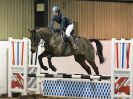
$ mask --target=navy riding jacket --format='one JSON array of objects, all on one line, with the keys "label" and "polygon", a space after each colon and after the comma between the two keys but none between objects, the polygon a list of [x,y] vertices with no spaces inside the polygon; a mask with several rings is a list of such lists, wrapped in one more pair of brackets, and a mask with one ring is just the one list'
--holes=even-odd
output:
[{"label": "navy riding jacket", "polygon": [[71,20],[61,14],[58,16],[52,16],[50,22],[50,28],[53,32],[54,30],[54,22],[58,22],[56,23],[60,24],[60,26],[59,30],[65,31],[68,25],[72,24],[72,22],[70,21]]}]

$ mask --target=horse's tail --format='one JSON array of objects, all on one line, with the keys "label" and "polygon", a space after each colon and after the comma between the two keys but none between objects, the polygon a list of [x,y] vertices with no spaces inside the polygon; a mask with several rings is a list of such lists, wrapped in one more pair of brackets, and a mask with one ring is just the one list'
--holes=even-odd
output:
[{"label": "horse's tail", "polygon": [[100,64],[102,64],[105,60],[104,61],[103,51],[103,47],[100,41],[96,39],[89,39],[90,42],[95,42],[96,43],[98,58],[99,56]]}]

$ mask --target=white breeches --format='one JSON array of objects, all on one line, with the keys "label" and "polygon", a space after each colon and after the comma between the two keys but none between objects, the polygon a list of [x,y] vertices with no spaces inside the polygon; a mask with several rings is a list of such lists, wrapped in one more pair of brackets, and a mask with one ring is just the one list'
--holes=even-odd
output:
[{"label": "white breeches", "polygon": [[66,29],[65,34],[68,39],[71,35],[71,33],[74,29],[74,24],[73,23],[69,25],[68,26]]}]

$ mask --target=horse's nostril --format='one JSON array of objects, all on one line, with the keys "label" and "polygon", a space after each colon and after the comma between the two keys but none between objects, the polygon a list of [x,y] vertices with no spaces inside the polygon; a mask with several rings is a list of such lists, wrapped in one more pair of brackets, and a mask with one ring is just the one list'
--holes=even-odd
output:
[{"label": "horse's nostril", "polygon": [[35,53],[35,50],[31,49],[31,52],[34,53]]}]

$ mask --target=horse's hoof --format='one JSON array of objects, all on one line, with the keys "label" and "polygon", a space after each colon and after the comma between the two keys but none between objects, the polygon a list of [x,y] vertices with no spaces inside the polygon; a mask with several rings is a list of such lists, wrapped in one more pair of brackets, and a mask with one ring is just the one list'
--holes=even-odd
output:
[{"label": "horse's hoof", "polygon": [[51,68],[52,71],[56,72],[57,70],[53,65],[48,68]]},{"label": "horse's hoof", "polygon": [[48,67],[47,66],[43,66],[42,69],[44,70],[48,70]]}]

